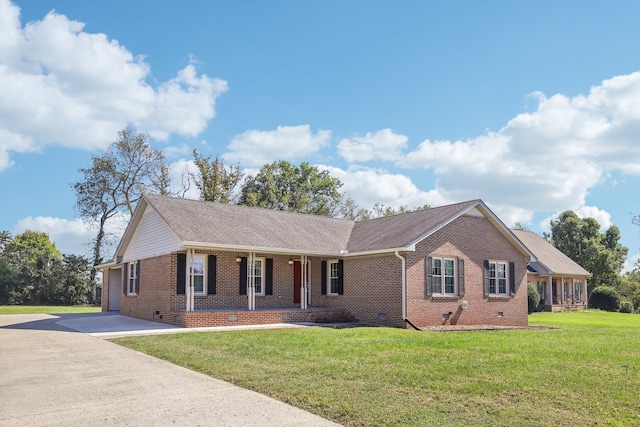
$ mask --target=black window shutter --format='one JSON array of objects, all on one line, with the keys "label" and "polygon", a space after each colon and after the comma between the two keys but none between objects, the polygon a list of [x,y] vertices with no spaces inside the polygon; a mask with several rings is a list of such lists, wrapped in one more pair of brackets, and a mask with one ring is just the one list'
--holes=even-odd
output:
[{"label": "black window shutter", "polygon": [[511,296],[515,295],[516,291],[515,269],[515,262],[510,262],[509,265],[509,276],[510,290]]},{"label": "black window shutter", "polygon": [[182,253],[178,253],[177,256],[176,284],[176,294],[180,295],[184,295],[186,292],[186,254]]},{"label": "black window shutter", "polygon": [[136,276],[134,284],[134,292],[135,294],[139,294],[140,286],[140,267],[141,263],[139,259],[136,263]]},{"label": "black window shutter", "polygon": [[247,295],[247,267],[248,263],[247,261],[247,257],[241,257],[241,261],[239,264],[239,295]]},{"label": "black window shutter", "polygon": [[265,272],[265,295],[272,295],[273,293],[273,259],[269,258],[266,259]]},{"label": "black window shutter", "polygon": [[344,264],[343,260],[339,260],[338,263],[338,294],[343,296],[344,292],[344,277],[343,279]]},{"label": "black window shutter", "polygon": [[126,295],[127,295],[128,291],[129,273],[128,271],[129,263],[124,263],[123,268],[124,273],[124,277],[123,284],[124,284],[123,289],[123,294]]},{"label": "black window shutter", "polygon": [[327,294],[327,261],[322,261],[321,264],[321,292],[322,296]]},{"label": "black window shutter", "polygon": [[425,295],[430,297],[433,293],[432,288],[432,257],[428,256],[426,257],[425,266]]},{"label": "black window shutter", "polygon": [[488,260],[484,260],[484,272],[483,276],[484,280],[484,295],[489,295],[489,272],[490,268]]},{"label": "black window shutter", "polygon": [[216,295],[216,289],[217,271],[216,269],[217,259],[215,255],[209,255],[208,258],[207,284],[207,293],[210,295]]},{"label": "black window shutter", "polygon": [[464,259],[459,259],[458,262],[459,284],[458,282],[458,295],[460,296],[464,296],[465,292],[464,273]]}]

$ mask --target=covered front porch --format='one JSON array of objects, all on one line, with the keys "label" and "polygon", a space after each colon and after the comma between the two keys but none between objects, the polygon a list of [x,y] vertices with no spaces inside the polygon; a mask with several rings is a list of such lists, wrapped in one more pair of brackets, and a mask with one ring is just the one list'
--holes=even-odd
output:
[{"label": "covered front porch", "polygon": [[156,313],[153,319],[184,327],[203,327],[257,325],[306,322],[313,323],[328,323],[351,322],[356,320],[350,313],[334,305],[322,287],[327,280],[326,262],[316,258],[313,263],[309,256],[287,253],[283,254],[270,252],[257,253],[251,251],[243,252],[217,251],[188,248],[185,254],[178,254],[178,290],[172,298],[170,313]]},{"label": "covered front porch", "polygon": [[540,298],[539,311],[545,311],[554,312],[587,308],[587,281],[586,277],[564,276],[549,276],[545,277],[535,276],[528,279],[535,284],[541,299]]}]

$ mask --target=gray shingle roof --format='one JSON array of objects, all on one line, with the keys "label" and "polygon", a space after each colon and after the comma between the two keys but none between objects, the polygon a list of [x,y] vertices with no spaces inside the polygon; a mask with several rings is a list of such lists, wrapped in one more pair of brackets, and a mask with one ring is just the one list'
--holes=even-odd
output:
[{"label": "gray shingle roof", "polygon": [[422,210],[393,216],[383,217],[356,223],[352,232],[347,249],[350,252],[372,251],[390,248],[408,247],[420,240],[436,229],[440,227],[478,203],[478,199],[465,202]]},{"label": "gray shingle roof", "polygon": [[163,219],[183,242],[210,246],[273,249],[273,250],[332,255],[408,249],[435,231],[482,202],[475,200],[387,217],[358,222],[348,220],[235,205],[174,198],[146,194],[144,199]]},{"label": "gray shingle roof", "polygon": [[291,249],[321,253],[338,253],[346,247],[354,222],[340,219],[242,206],[150,195],[145,195],[145,199],[169,225],[182,241],[260,248]]},{"label": "gray shingle roof", "polygon": [[[590,273],[559,250],[535,233],[528,231],[516,230],[512,230],[516,236],[536,257],[538,262],[534,262],[531,266],[536,272],[543,274],[573,275],[578,276],[590,276]],[[545,266],[547,271],[539,271],[545,270]]]}]

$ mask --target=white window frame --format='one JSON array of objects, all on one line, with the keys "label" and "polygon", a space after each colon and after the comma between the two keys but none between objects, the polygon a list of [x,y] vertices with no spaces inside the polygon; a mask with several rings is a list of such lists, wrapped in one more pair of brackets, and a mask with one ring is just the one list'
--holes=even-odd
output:
[{"label": "white window frame", "polygon": [[[254,257],[254,263],[253,267],[254,271],[252,275],[253,279],[253,283],[255,291],[255,296],[265,296],[265,277],[266,257]],[[259,262],[260,268],[260,274],[259,276],[255,274],[256,268]],[[260,291],[257,290],[258,282],[259,280]],[[252,268],[251,266],[248,268]]]},{"label": "white window frame", "polygon": [[[189,268],[189,274],[190,280],[194,281],[193,285],[194,295],[197,296],[202,296],[207,295],[207,282],[206,277],[207,277],[206,273],[207,267],[207,256],[203,254],[194,254],[190,263]],[[202,272],[197,274],[193,273],[192,275],[193,264],[196,259],[202,259]],[[195,278],[202,276],[202,291],[196,291],[195,284]]]},{"label": "white window frame", "polygon": [[[432,292],[433,295],[454,296],[458,295],[457,262],[457,258],[449,257],[441,257],[431,256],[432,263],[431,268]],[[447,282],[447,277],[453,280],[453,288],[452,292],[446,292]],[[453,265],[453,270],[452,274],[446,274],[446,265],[448,261]],[[440,292],[436,292],[434,286],[438,280],[440,287]],[[441,274],[435,274],[438,272],[435,264],[438,260],[440,262],[439,273]]]},{"label": "white window frame", "polygon": [[[505,296],[509,296],[509,273],[508,268],[509,264],[507,261],[495,260],[489,260],[489,295]],[[504,277],[498,277],[498,266],[503,264],[504,268]],[[504,292],[500,292],[500,284],[503,280],[504,284]],[[491,292],[491,286],[492,280],[494,283],[494,292]]]},{"label": "white window frame", "polygon": [[[340,294],[337,292],[333,292],[332,285],[334,282],[337,290],[339,278],[339,262],[338,258],[333,260],[327,260],[327,296],[336,296]],[[335,272],[335,275],[332,274]]]},{"label": "white window frame", "polygon": [[137,265],[137,261],[133,261],[128,263],[128,269],[127,271],[128,277],[126,278],[127,282],[127,295],[136,295],[135,288],[135,283],[138,277]]}]

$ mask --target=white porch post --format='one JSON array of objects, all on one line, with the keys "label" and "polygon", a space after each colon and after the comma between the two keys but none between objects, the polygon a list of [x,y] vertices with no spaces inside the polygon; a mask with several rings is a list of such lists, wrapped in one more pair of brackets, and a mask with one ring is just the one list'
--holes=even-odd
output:
[{"label": "white porch post", "polygon": [[552,310],[553,303],[552,286],[552,275],[548,276],[547,288],[548,290],[545,303],[549,305],[550,309],[551,312]]},{"label": "white porch post", "polygon": [[307,273],[307,256],[303,255],[300,262],[301,268],[301,277],[300,308],[303,309],[307,309],[308,305],[307,292],[308,292]]},{"label": "white porch post", "polygon": [[186,280],[185,300],[186,306],[186,311],[189,312],[193,311],[194,307],[193,277],[193,249],[188,249],[186,254],[187,258]]},{"label": "white porch post", "polygon": [[564,282],[564,277],[561,277],[561,304],[564,305],[565,300],[564,287],[565,289]]},{"label": "white porch post", "polygon": [[248,306],[248,310],[252,311],[255,310],[255,253],[251,252],[249,255],[247,265],[248,270],[247,275],[247,286]]},{"label": "white porch post", "polygon": [[588,308],[588,304],[587,285],[587,277],[584,277],[583,282],[583,288],[582,301],[585,309]]}]

